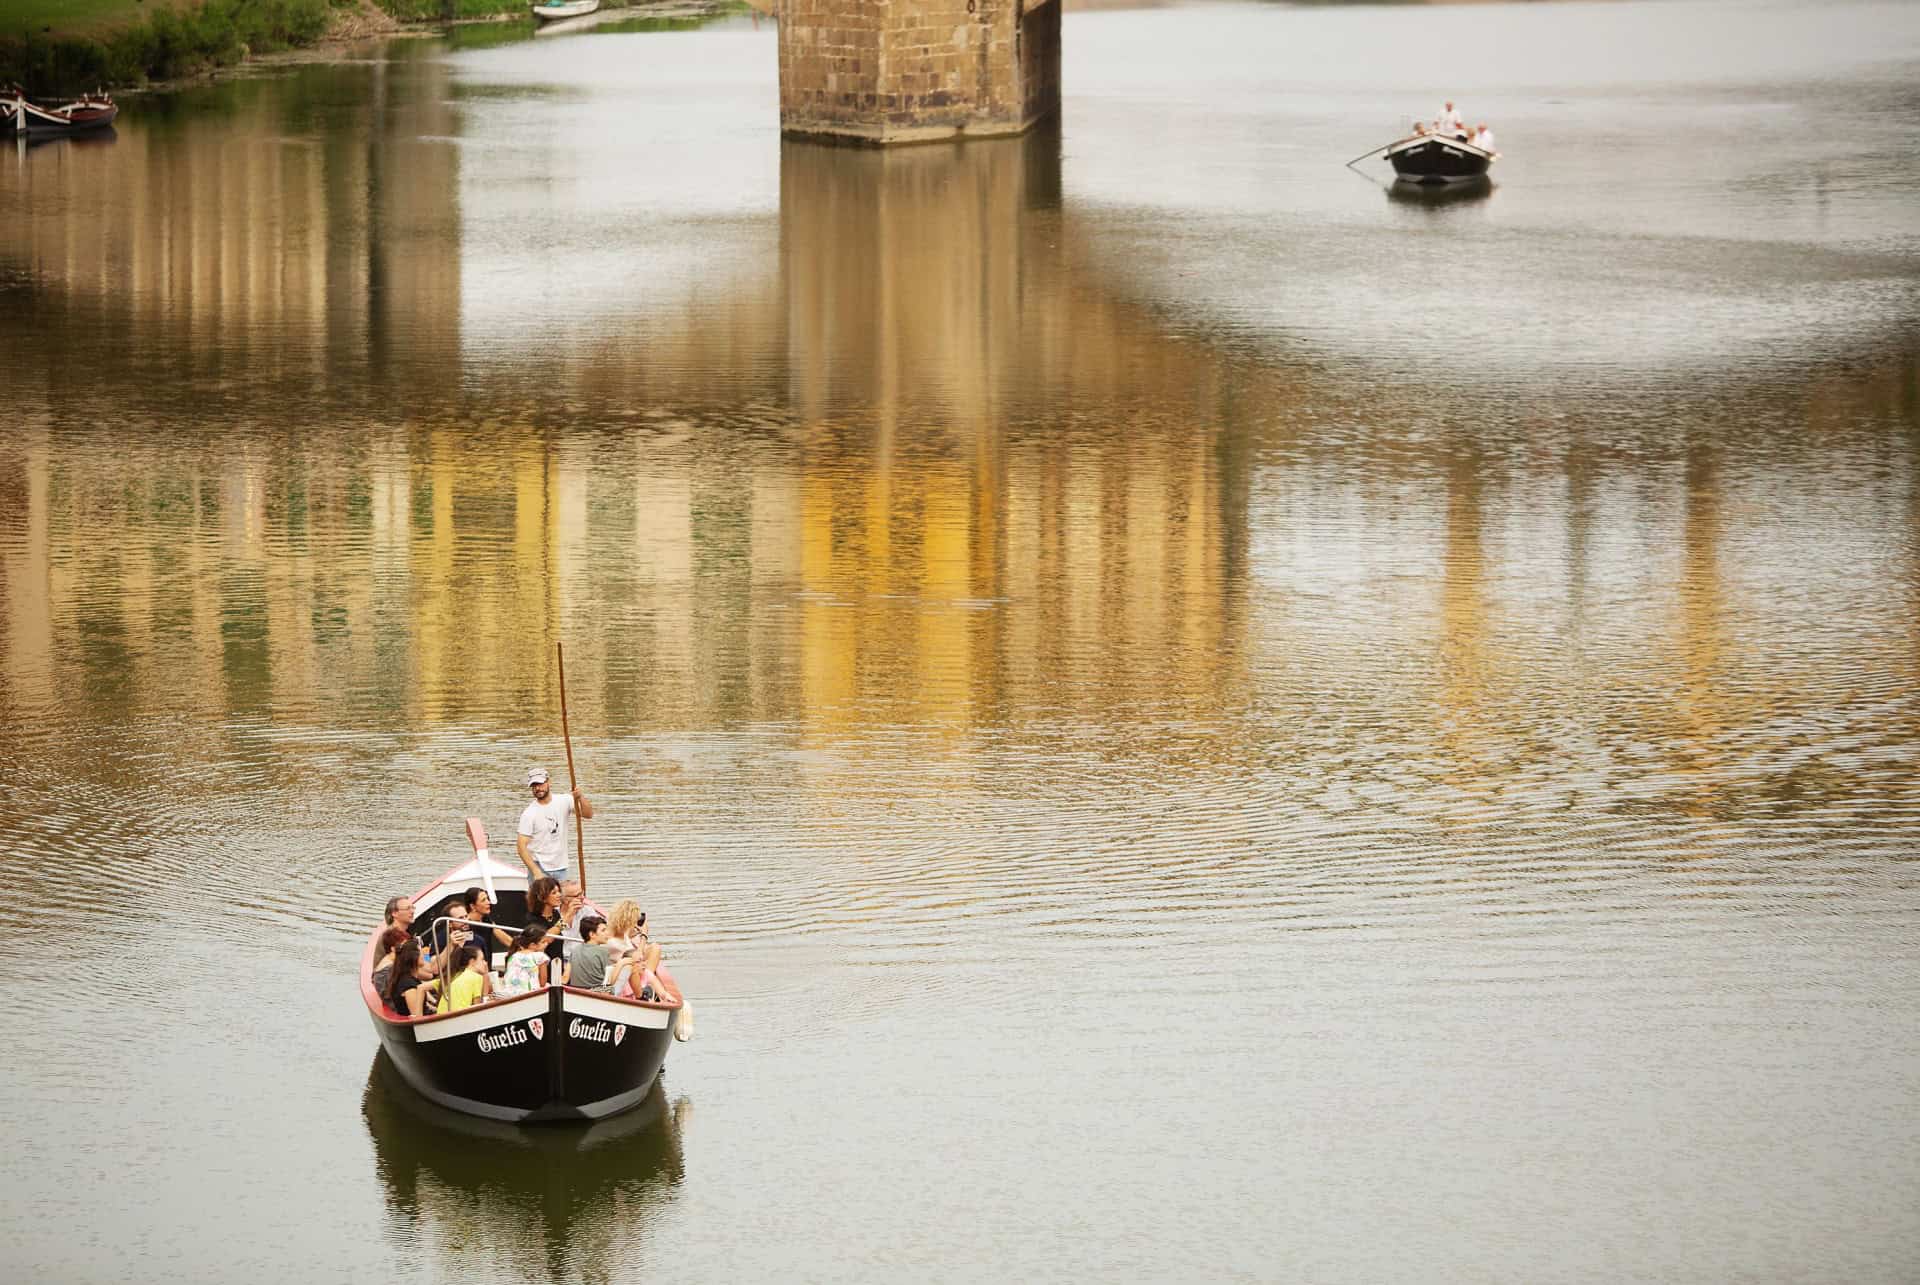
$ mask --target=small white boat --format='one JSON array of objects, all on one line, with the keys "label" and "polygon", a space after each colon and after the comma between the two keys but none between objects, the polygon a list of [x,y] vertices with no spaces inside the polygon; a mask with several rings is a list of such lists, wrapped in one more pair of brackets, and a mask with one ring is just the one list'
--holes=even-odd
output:
[{"label": "small white boat", "polygon": [[531,11],[535,19],[542,22],[555,22],[584,16],[596,12],[600,7],[600,0],[553,0],[546,3],[536,3],[531,6]]}]

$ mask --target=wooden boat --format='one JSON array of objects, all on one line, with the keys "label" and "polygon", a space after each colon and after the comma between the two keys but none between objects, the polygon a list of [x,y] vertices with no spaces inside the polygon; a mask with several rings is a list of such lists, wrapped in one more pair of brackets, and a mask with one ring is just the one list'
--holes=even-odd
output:
[{"label": "wooden boat", "polygon": [[600,6],[600,0],[550,0],[545,3],[536,3],[531,6],[532,13],[536,20],[543,22],[553,22],[580,17],[596,12]]},{"label": "wooden boat", "polygon": [[1417,133],[1388,145],[1384,150],[1385,157],[1392,165],[1399,180],[1420,184],[1450,184],[1485,178],[1497,154],[1474,145],[1462,137],[1432,133]]},{"label": "wooden boat", "polygon": [[80,133],[110,126],[117,116],[117,107],[108,94],[98,92],[55,106],[35,104],[16,88],[0,99],[0,113],[4,113],[11,123],[10,132],[25,134],[32,138]]},{"label": "wooden boat", "polygon": [[[414,1090],[439,1105],[478,1116],[519,1123],[598,1120],[629,1109],[643,1100],[661,1069],[685,1005],[671,976],[662,971],[670,997],[648,1001],[618,998],[605,993],[552,985],[523,995],[494,999],[459,1011],[417,1018],[396,1015],[373,988],[372,977],[383,927],[371,931],[359,967],[360,990],[374,1026],[396,1070]],[[475,854],[413,895],[417,924],[430,926],[470,887],[486,887],[494,904],[494,923],[506,929],[525,924],[528,878],[525,868],[492,857],[481,821],[469,818],[465,826]]]}]

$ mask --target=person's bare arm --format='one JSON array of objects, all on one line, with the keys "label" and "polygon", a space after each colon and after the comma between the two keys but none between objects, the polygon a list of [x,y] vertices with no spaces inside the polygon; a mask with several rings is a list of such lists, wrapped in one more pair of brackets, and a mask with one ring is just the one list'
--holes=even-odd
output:
[{"label": "person's bare arm", "polygon": [[577,789],[573,789],[572,794],[578,816],[582,819],[592,819],[595,814],[591,803],[584,794]]},{"label": "person's bare arm", "polygon": [[408,1012],[413,1017],[420,1017],[424,1015],[424,1007],[426,994],[424,986],[416,986],[407,991],[404,998]]},{"label": "person's bare arm", "polygon": [[532,877],[537,878],[544,873],[538,866],[531,855],[528,837],[524,835],[517,835],[517,851],[520,858],[528,869]]}]

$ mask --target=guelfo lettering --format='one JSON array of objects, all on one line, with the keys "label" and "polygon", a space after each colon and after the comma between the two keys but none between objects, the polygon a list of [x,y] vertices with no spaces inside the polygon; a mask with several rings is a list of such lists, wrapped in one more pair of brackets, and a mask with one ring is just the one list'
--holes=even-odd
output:
[{"label": "guelfo lettering", "polygon": [[482,1052],[488,1052],[528,1042],[528,1031],[521,1026],[516,1025],[491,1032],[482,1031],[477,1037],[478,1045]]},{"label": "guelfo lettering", "polygon": [[572,1038],[604,1043],[609,1042],[619,1043],[614,1039],[614,1026],[607,1022],[576,1017],[569,1022],[568,1035]]}]

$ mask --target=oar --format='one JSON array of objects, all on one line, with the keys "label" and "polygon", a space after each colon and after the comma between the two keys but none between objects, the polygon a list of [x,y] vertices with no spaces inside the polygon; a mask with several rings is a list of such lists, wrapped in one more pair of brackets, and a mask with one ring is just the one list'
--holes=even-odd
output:
[{"label": "oar", "polygon": [[1392,143],[1373,149],[1354,158],[1346,163],[1346,167],[1351,167],[1359,162],[1386,150],[1394,145]]},{"label": "oar", "polygon": [[[567,709],[563,645],[556,641],[560,697],[564,738],[569,777],[570,791],[578,790],[571,748]],[[574,816],[579,862],[579,880],[582,896],[586,891],[586,878],[583,823],[576,808]]]}]

